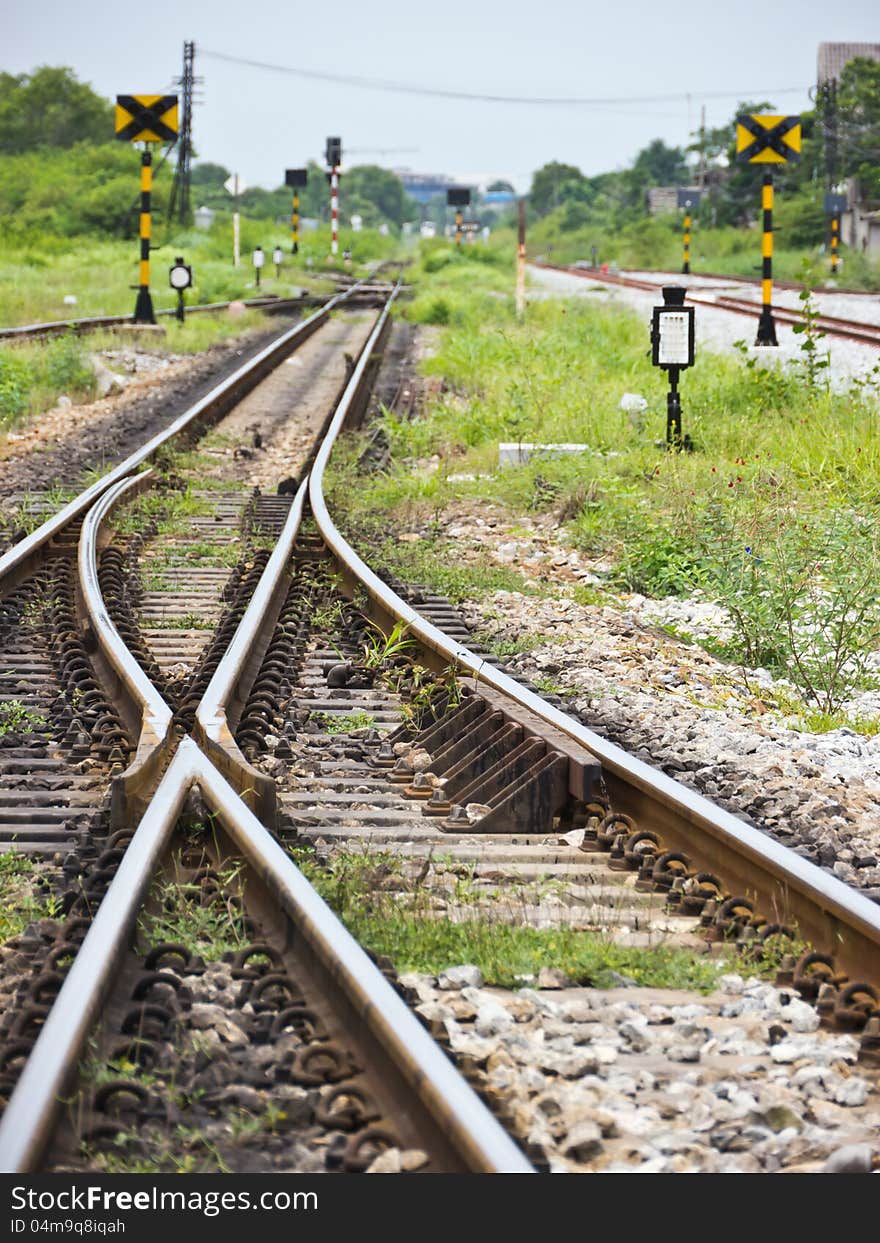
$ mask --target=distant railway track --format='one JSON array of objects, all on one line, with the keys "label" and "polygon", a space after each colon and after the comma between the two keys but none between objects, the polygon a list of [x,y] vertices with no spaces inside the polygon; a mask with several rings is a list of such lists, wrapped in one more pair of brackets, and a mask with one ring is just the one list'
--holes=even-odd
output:
[{"label": "distant railway track", "polygon": [[[131,314],[114,316],[109,315],[45,321],[40,323],[11,327],[0,327],[0,340],[12,343],[51,336],[63,335],[70,332],[85,334],[135,324]],[[304,294],[296,298],[266,297],[238,300],[245,308],[264,311],[268,314],[285,314],[308,308],[320,307],[327,301],[330,295],[323,296]],[[230,300],[206,304],[198,304],[186,307],[186,314],[216,313],[229,309]],[[157,316],[168,319],[176,315],[175,309],[164,308],[156,311]],[[364,292],[368,298],[373,295],[368,287]]]},{"label": "distant railway track", "polygon": [[[880,326],[821,313],[816,317],[815,326],[828,335],[880,347]],[[631,288],[659,294],[659,287],[657,283],[621,274],[604,273],[590,269],[583,269],[568,265],[554,265],[543,262],[534,265],[549,270],[559,271],[600,283]],[[760,314],[760,306],[748,300],[725,295],[711,296],[700,296],[699,285],[688,289],[687,300],[693,304],[716,308],[757,319]],[[773,316],[779,323],[792,325],[802,323],[803,319],[796,311],[783,307],[773,306]]]},{"label": "distant railway track", "polygon": [[[303,463],[295,496],[254,498],[267,542],[246,581],[239,577],[196,677],[176,700],[149,658],[126,563],[148,535],[137,531],[128,550],[113,538],[117,515],[155,479],[138,468],[174,436],[225,411],[293,348],[310,321],[292,329],[175,424],[0,559],[0,595],[12,635],[34,614],[34,594],[48,596],[49,645],[63,684],[46,707],[55,728],[53,750],[63,763],[90,758],[104,785],[98,816],[76,826],[55,939],[23,947],[29,961],[0,1036],[0,1086],[9,1100],[0,1125],[0,1165],[6,1170],[65,1167],[84,1140],[93,1152],[112,1147],[121,1129],[141,1136],[163,1125],[155,1084],[176,1073],[165,1050],[208,1020],[203,1001],[192,1002],[205,970],[180,943],[130,947],[135,922],[163,902],[148,895],[158,872],[210,901],[226,900],[251,936],[224,973],[240,990],[220,1005],[246,1060],[272,1070],[265,1083],[322,1089],[320,1125],[333,1135],[338,1168],[357,1170],[390,1146],[416,1154],[412,1168],[526,1172],[529,1162],[306,882],[286,851],[292,841],[367,838],[404,850],[414,866],[429,867],[434,850],[539,877],[551,867],[595,911],[620,899],[636,909],[652,895],[681,937],[757,948],[770,936],[804,938],[810,952],[782,963],[783,979],[818,1006],[825,1022],[859,1034],[864,1065],[880,1063],[880,906],[716,805],[586,728],[555,704],[511,677],[470,636],[448,601],[381,580],[347,541],[330,514],[323,482],[338,435],[361,419],[379,357],[385,352],[393,292],[389,293],[325,425]],[[113,1017],[98,1054],[124,1075],[81,1088],[81,1125],[58,1127],[58,1101],[73,1085],[84,1042],[107,1004]],[[387,636],[403,629],[419,661],[441,678],[427,701],[406,657],[363,658],[370,623]],[[583,829],[583,849],[548,848],[548,837],[573,826]],[[394,729],[389,736],[365,727],[348,739],[338,723],[365,717]],[[203,801],[195,826],[181,827],[180,814],[195,790]],[[480,1093],[491,1096],[484,1071],[471,1062],[467,1078]],[[295,756],[298,767],[294,791],[278,789]],[[375,680],[379,668],[397,676],[391,693]],[[3,758],[33,766],[33,749],[19,758],[13,745]],[[229,860],[242,864],[234,885],[226,879]],[[343,294],[313,320],[345,302]],[[175,570],[184,595],[191,584]]]}]

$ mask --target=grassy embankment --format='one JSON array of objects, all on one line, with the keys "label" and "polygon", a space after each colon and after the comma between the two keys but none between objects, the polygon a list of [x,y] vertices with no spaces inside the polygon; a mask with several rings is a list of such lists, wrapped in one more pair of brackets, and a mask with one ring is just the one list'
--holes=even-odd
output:
[{"label": "grassy embankment", "polygon": [[[137,243],[45,236],[39,242],[0,246],[0,326],[94,315],[130,313],[134,305],[133,285],[137,278]],[[231,263],[231,223],[224,218],[208,232],[192,230],[172,236],[153,257],[152,288],[155,309],[176,306],[176,297],[168,287],[167,269],[179,253],[193,266],[195,283],[186,300],[192,304],[253,297],[259,294],[293,295],[304,286],[322,293],[332,291],[333,282],[320,274],[328,265],[329,234],[326,228],[304,236],[300,255],[291,256],[289,240],[280,226],[266,229],[265,222],[242,220],[242,265],[236,270]],[[92,399],[95,391],[94,373],[87,355],[103,349],[121,348],[132,338],[107,332],[81,339],[71,336],[40,343],[0,344],[0,434],[24,418],[49,408],[62,393],[79,402]],[[165,336],[138,336],[138,349],[168,354],[199,352],[218,342],[265,327],[267,320],[258,311],[250,311],[233,318],[222,314],[189,316],[182,326],[173,319],[164,319]],[[398,242],[371,230],[350,236],[343,231],[341,246],[353,246],[356,275],[367,272],[366,264],[393,255]],[[267,254],[260,289],[256,289],[251,261],[252,249],[260,242]],[[277,277],[270,257],[277,242],[285,252],[281,275]],[[64,306],[65,295],[76,296],[76,306]]]},{"label": "grassy embankment", "polygon": [[[616,228],[613,221],[571,229],[564,228],[557,212],[529,226],[529,255],[564,264],[592,258],[591,246],[596,245],[599,263],[616,263],[621,269],[655,269],[680,272],[682,261],[682,217],[668,216],[641,219]],[[708,227],[696,222],[692,228],[691,273],[708,273],[756,278],[761,272],[761,234],[759,228]],[[774,242],[774,274],[778,279],[802,281],[806,264],[807,282],[816,289],[831,279],[829,256],[820,254],[818,246],[794,246],[785,240],[791,236],[796,221],[787,222],[784,203],[776,213],[778,230]],[[841,267],[835,283],[842,288],[880,290],[880,263],[846,247],[841,250]]]},{"label": "grassy embankment", "polygon": [[[521,324],[513,312],[511,254],[502,248],[456,253],[441,245],[426,251],[416,276],[419,293],[405,312],[412,320],[442,325],[438,347],[425,370],[445,380],[446,391],[410,424],[384,418],[395,455],[390,472],[350,487],[355,452],[338,455],[333,499],[371,553],[391,570],[460,598],[523,585],[514,569],[467,563],[438,534],[437,519],[460,502],[493,501],[513,514],[547,512],[582,552],[613,564],[606,586],[657,596],[698,594],[727,606],[737,634],[718,654],[749,667],[762,666],[789,679],[798,690],[791,703],[811,729],[843,724],[874,733],[877,721],[843,718],[841,708],[855,691],[873,685],[868,656],[880,648],[880,536],[875,519],[880,461],[877,413],[879,372],[844,395],[829,393],[823,368],[809,365],[808,354],[791,373],[756,367],[745,358],[704,354],[683,381],[685,421],[697,449],[691,454],[668,454],[663,444],[666,381],[647,361],[647,325],[633,312],[579,302],[535,301]],[[503,441],[583,442],[592,448],[585,455],[498,470],[498,442]],[[635,426],[618,405],[624,391],[644,394],[649,407]],[[583,603],[602,602],[603,591],[574,589]],[[422,538],[399,542],[401,531],[418,532]]]}]

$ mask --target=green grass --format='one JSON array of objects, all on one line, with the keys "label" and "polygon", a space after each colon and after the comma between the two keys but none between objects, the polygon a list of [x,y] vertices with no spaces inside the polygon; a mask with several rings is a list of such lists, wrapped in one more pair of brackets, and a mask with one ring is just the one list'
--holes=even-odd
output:
[{"label": "green grass", "polygon": [[39,872],[33,860],[24,854],[10,851],[0,854],[0,945],[21,934],[30,923],[43,918],[54,918],[59,912],[57,901],[38,887]]},{"label": "green grass", "polygon": [[371,729],[375,724],[375,717],[364,711],[355,711],[350,713],[340,714],[324,713],[320,712],[310,714],[310,718],[318,724],[328,734],[342,734],[364,729]]},{"label": "green grass", "polygon": [[[629,269],[655,269],[680,272],[682,260],[682,215],[643,217],[620,224],[607,216],[570,228],[570,214],[563,208],[529,225],[529,257],[542,257],[553,263],[570,264],[579,260],[592,262],[592,245],[598,248],[598,261]],[[691,272],[756,278],[760,275],[761,255],[760,228],[712,227],[697,218],[692,229]],[[780,192],[777,198],[773,266],[776,279],[801,280],[804,262],[810,266],[813,285],[831,279],[829,256],[819,254],[820,236],[812,246],[792,245],[786,241],[801,224],[798,215],[805,204],[801,196],[787,197]],[[880,264],[847,246],[841,250],[842,262],[836,284],[843,288],[880,289]],[[756,181],[756,216],[759,204],[760,188]]]},{"label": "green grass", "polygon": [[[645,987],[682,988],[710,992],[729,963],[661,943],[646,949],[618,946],[611,938],[590,932],[556,928],[535,930],[515,918],[510,924],[473,920],[457,923],[428,913],[429,895],[423,890],[413,890],[401,876],[401,863],[395,856],[375,853],[336,852],[327,868],[317,865],[311,852],[304,848],[295,852],[295,861],[365,949],[390,957],[399,972],[415,971],[435,975],[449,967],[466,963],[478,965],[488,986],[515,988],[547,966],[561,969],[578,985],[604,987],[613,985],[612,971],[625,974]],[[392,890],[381,888],[389,877],[397,881]],[[459,893],[460,900],[471,901],[473,893]]]},{"label": "green grass", "polygon": [[0,737],[10,733],[33,733],[46,729],[48,722],[42,715],[26,708],[21,701],[13,699],[0,702]]},{"label": "green grass", "polygon": [[[723,655],[750,666],[761,665],[796,682],[807,709],[834,715],[854,691],[869,684],[864,657],[880,644],[880,541],[874,517],[880,493],[880,369],[845,393],[830,393],[823,372],[811,371],[806,351],[792,370],[758,367],[748,356],[703,354],[682,381],[685,425],[696,451],[672,456],[664,446],[666,381],[647,359],[647,327],[638,315],[618,308],[557,300],[534,301],[522,323],[514,316],[508,270],[457,256],[431,272],[429,250],[418,272],[421,288],[410,315],[435,296],[445,298],[449,310],[423,370],[443,379],[443,391],[411,422],[382,416],[394,456],[390,471],[352,486],[355,449],[350,445],[334,457],[331,499],[355,537],[385,569],[458,599],[524,586],[517,566],[465,561],[455,543],[441,537],[444,515],[493,503],[510,516],[538,512],[559,524],[575,547],[614,566],[605,587],[576,588],[581,603],[604,603],[616,588],[654,596],[703,594],[725,606],[734,617],[737,635]],[[584,442],[589,450],[576,458],[539,460],[501,469],[497,459],[500,440]],[[623,392],[643,393],[649,407],[635,424],[618,406]]]},{"label": "green grass", "polygon": [[[289,234],[284,225],[242,218],[242,264],[236,269],[232,263],[232,216],[219,215],[211,230],[167,230],[158,220],[155,225],[150,287],[155,308],[176,308],[177,298],[168,285],[168,269],[179,253],[193,266],[194,284],[185,297],[192,304],[268,295],[291,296],[304,287],[329,288],[320,275],[329,255],[329,226],[304,235],[299,256],[291,256]],[[18,238],[0,242],[0,326],[109,314],[130,314],[134,308],[139,256],[138,241],[110,241],[92,237],[66,238],[45,233],[23,242]],[[343,228],[340,239],[342,246],[350,245],[359,264],[393,256],[399,248],[396,240],[366,229],[356,236]],[[259,242],[269,256],[277,243],[286,251],[280,278],[270,263],[264,267],[260,290],[256,290],[250,254]],[[182,330],[169,322],[169,337],[176,330],[185,333],[208,316],[193,316]],[[137,195],[137,168],[132,168],[132,199]],[[65,295],[77,297],[76,306],[64,305]],[[355,264],[353,275],[363,274],[367,268]]]},{"label": "green grass", "polygon": [[218,871],[221,892],[207,900],[202,887],[178,879],[174,875],[162,876],[154,884],[150,897],[150,903],[141,916],[138,926],[139,942],[148,949],[166,942],[184,945],[207,960],[220,960],[226,952],[244,948],[249,942],[243,908],[237,895],[242,865],[230,865]]}]

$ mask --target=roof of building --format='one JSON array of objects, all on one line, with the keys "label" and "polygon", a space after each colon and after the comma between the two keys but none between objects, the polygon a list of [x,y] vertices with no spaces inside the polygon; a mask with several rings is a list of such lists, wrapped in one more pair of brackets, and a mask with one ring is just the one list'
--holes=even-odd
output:
[{"label": "roof of building", "polygon": [[819,45],[818,54],[818,82],[835,81],[839,79],[845,65],[857,57],[861,57],[880,62],[880,43],[842,43],[824,42]]}]

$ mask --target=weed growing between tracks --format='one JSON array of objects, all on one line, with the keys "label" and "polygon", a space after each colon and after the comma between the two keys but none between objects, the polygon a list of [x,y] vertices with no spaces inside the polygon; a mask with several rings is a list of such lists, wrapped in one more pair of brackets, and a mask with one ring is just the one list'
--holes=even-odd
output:
[{"label": "weed growing between tracks", "polygon": [[456,923],[436,911],[436,895],[448,892],[405,877],[401,860],[392,854],[339,851],[324,866],[307,847],[293,851],[295,862],[364,948],[392,959],[398,972],[415,971],[434,975],[452,966],[467,963],[480,967],[486,985],[513,988],[532,983],[543,966],[562,969],[576,985],[614,987],[617,972],[645,987],[693,989],[710,993],[720,975],[731,967],[728,961],[660,943],[641,949],[614,944],[613,931],[606,935],[563,928],[532,928],[523,921],[520,909],[528,899],[525,890],[490,891],[468,883],[468,877],[458,879],[452,897],[465,904],[491,898],[494,911],[510,905],[510,921],[500,922],[472,918]]},{"label": "weed growing between tracks", "polygon": [[0,854],[0,944],[4,944],[24,931],[29,924],[44,918],[54,918],[60,913],[56,899],[43,887],[41,868],[32,858],[18,852],[8,851]]},{"label": "weed growing between tracks", "polygon": [[[414,319],[445,324],[425,371],[442,379],[444,389],[413,422],[382,416],[394,457],[389,472],[353,484],[356,456],[352,447],[334,461],[333,499],[355,537],[385,569],[459,599],[500,590],[542,590],[490,555],[458,549],[446,533],[459,505],[470,511],[488,501],[516,513],[543,513],[555,518],[560,540],[605,563],[606,587],[655,596],[702,596],[726,607],[734,635],[717,653],[748,668],[760,665],[789,680],[801,695],[803,711],[831,719],[856,691],[873,686],[872,653],[880,649],[880,536],[874,519],[880,474],[879,375],[832,394],[811,350],[793,371],[759,367],[727,356],[703,355],[687,378],[684,413],[696,452],[670,456],[663,445],[665,388],[646,357],[647,328],[637,315],[614,308],[548,300],[530,304],[525,323],[516,322],[506,282],[489,265],[458,258],[432,271],[430,250],[422,262],[422,290],[408,312]],[[584,454],[498,469],[499,441],[583,442]],[[643,393],[650,405],[643,415],[629,416],[619,408],[623,392]]]}]

